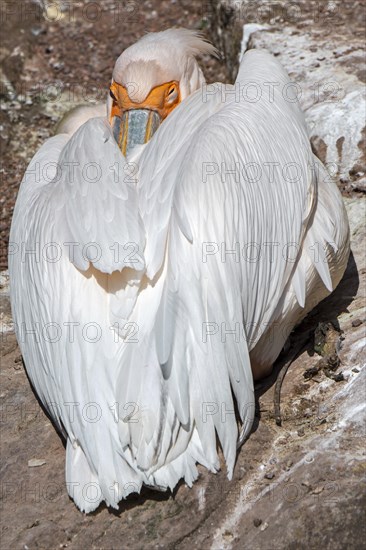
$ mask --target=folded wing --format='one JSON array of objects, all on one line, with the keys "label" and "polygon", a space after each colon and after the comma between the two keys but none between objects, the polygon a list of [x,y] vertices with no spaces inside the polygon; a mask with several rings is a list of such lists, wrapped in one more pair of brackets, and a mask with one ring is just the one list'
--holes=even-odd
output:
[{"label": "folded wing", "polygon": [[[139,205],[146,233],[146,277],[153,283],[158,280],[150,321],[142,322],[142,332],[150,336],[136,348],[130,348],[129,364],[135,378],[139,364],[148,366],[163,378],[159,380],[160,402],[166,404],[160,418],[159,438],[151,427],[142,423],[135,441],[133,430],[127,431],[124,437],[131,442],[133,456],[140,461],[150,448],[157,472],[165,461],[164,442],[170,438],[176,421],[198,435],[204,455],[213,470],[217,465],[215,432],[219,437],[230,473],[234,464],[238,434],[236,414],[242,419],[244,435],[251,428],[254,406],[252,376],[248,354],[273,316],[278,300],[291,280],[315,202],[317,180],[312,170],[312,154],[302,113],[297,105],[282,93],[290,81],[279,64],[266,52],[250,52],[244,59],[235,86],[214,85],[195,93],[179,106],[158,131],[139,159]],[[141,320],[151,297],[142,293],[131,319]],[[121,377],[117,388],[123,402],[127,397]],[[249,95],[250,87],[263,92],[255,101]],[[270,95],[264,95],[268,81],[277,83]]]}]

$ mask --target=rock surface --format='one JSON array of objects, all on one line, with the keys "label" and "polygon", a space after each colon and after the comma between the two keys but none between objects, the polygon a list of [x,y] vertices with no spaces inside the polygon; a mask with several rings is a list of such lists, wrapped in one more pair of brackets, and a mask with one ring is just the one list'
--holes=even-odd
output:
[{"label": "rock surface", "polygon": [[[234,82],[241,56],[247,48],[263,48],[269,50],[283,64],[296,88],[292,88],[288,91],[296,94],[305,112],[311,140],[315,153],[327,166],[333,177],[337,178],[343,193],[366,192],[366,92],[365,88],[366,74],[366,64],[364,35],[365,19],[362,2],[322,2],[298,0],[294,2],[269,2],[265,0],[253,1],[212,0],[211,34],[221,45],[224,52],[228,77]],[[243,38],[240,49],[236,36],[241,28]]]},{"label": "rock surface", "polygon": [[321,32],[295,32],[289,28],[258,31],[251,35],[248,48],[264,48],[274,53],[286,69],[296,86],[293,91],[299,99],[305,113],[314,152],[327,167],[332,176],[339,180],[342,189],[349,192],[353,190],[366,192],[366,128],[365,124],[366,108],[366,91],[365,87],[366,63],[363,40],[353,39],[351,43],[348,38],[340,37],[333,40],[323,37]]}]

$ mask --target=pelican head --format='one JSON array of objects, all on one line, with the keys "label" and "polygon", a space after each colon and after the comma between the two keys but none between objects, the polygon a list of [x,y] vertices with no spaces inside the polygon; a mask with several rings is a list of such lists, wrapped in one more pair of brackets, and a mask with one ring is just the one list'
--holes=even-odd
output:
[{"label": "pelican head", "polygon": [[164,120],[186,97],[201,87],[205,80],[202,72],[196,60],[196,55],[205,54],[217,55],[216,49],[196,32],[187,29],[179,28],[156,33],[149,33],[124,51],[117,60],[113,72],[108,103],[108,117],[113,129],[115,138],[124,156],[134,145],[146,143]]}]

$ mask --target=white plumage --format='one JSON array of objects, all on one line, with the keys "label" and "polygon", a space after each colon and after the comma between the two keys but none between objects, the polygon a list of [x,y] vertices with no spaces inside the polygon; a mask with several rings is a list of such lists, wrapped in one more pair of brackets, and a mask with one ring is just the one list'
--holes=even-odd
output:
[{"label": "white plumage", "polygon": [[[170,81],[180,81],[181,103],[169,114],[148,143],[132,149],[126,160],[118,147],[108,118],[88,118],[84,110],[59,128],[61,133],[48,140],[33,158],[22,181],[14,213],[10,239],[14,253],[9,258],[12,308],[19,342],[31,382],[61,432],[67,437],[66,480],[69,493],[81,510],[91,512],[103,501],[116,508],[122,498],[146,485],[162,489],[173,488],[182,477],[189,486],[197,477],[197,461],[214,472],[219,468],[216,433],[231,477],[238,446],[250,431],[254,413],[253,379],[268,374],[291,329],[340,282],[349,254],[349,228],[340,193],[311,150],[301,109],[282,92],[290,80],[278,62],[268,52],[252,50],[244,55],[235,86],[219,84],[206,88],[194,55],[215,51],[193,32],[179,29],[149,35],[124,52],[118,61],[112,78],[124,86],[135,78],[141,93],[135,101],[143,101],[151,88]],[[263,92],[259,100],[253,102],[247,92],[252,87]],[[273,96],[265,92],[274,81]]]}]

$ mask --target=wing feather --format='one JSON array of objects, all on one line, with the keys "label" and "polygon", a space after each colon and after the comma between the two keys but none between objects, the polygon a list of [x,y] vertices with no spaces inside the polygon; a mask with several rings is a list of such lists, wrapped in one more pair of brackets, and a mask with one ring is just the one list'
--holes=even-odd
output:
[{"label": "wing feather", "polygon": [[[144,232],[138,210],[138,196],[135,186],[126,175],[126,163],[117,146],[110,126],[104,118],[94,118],[83,125],[70,139],[62,151],[59,161],[60,175],[57,185],[50,186],[48,208],[54,211],[55,222],[58,226],[58,236],[69,244],[67,249],[70,258],[77,267],[85,272],[92,263],[99,271],[108,273],[128,267],[138,271],[144,268],[143,252],[144,248]],[[130,256],[127,249],[129,244],[134,245],[137,253]]]},{"label": "wing feather", "polygon": [[[281,93],[275,93],[274,101],[263,98],[255,104],[243,101],[235,101],[233,93],[223,102],[227,88],[217,85],[217,93],[204,105],[201,92],[196,92],[179,107],[157,132],[155,141],[149,144],[140,157],[140,209],[147,237],[145,254],[148,278],[152,279],[164,268],[164,285],[153,327],[159,348],[152,361],[157,361],[168,383],[168,394],[181,421],[183,400],[176,387],[175,380],[185,380],[188,370],[189,390],[182,383],[182,395],[191,400],[191,417],[197,429],[205,455],[210,457],[211,466],[217,463],[213,432],[217,431],[230,473],[234,463],[238,433],[234,415],[228,413],[234,410],[233,392],[247,433],[253,417],[253,385],[248,352],[258,340],[265,324],[270,322],[278,301],[291,279],[314,207],[317,183],[311,170],[312,155],[303,116],[298,106],[286,101]],[[244,87],[249,83],[278,82],[285,86],[290,80],[270,54],[259,52],[245,56],[236,85]],[[272,245],[271,254],[255,262],[242,257],[242,247],[253,245]],[[247,171],[252,166],[263,170],[266,165],[272,167],[271,178],[250,178]],[[204,245],[212,243],[216,253],[203,260]],[[215,327],[215,333],[202,342],[202,329]],[[296,274],[294,282],[302,301],[303,290]],[[295,167],[300,176],[287,175],[288,166]],[[213,174],[204,178],[202,169],[208,167]],[[295,259],[289,252],[292,242],[295,247]],[[201,417],[205,406],[206,414],[204,424]],[[172,426],[172,420],[166,416],[164,421]],[[238,260],[236,249],[238,243],[240,248]],[[239,172],[234,171],[239,160]]]}]

